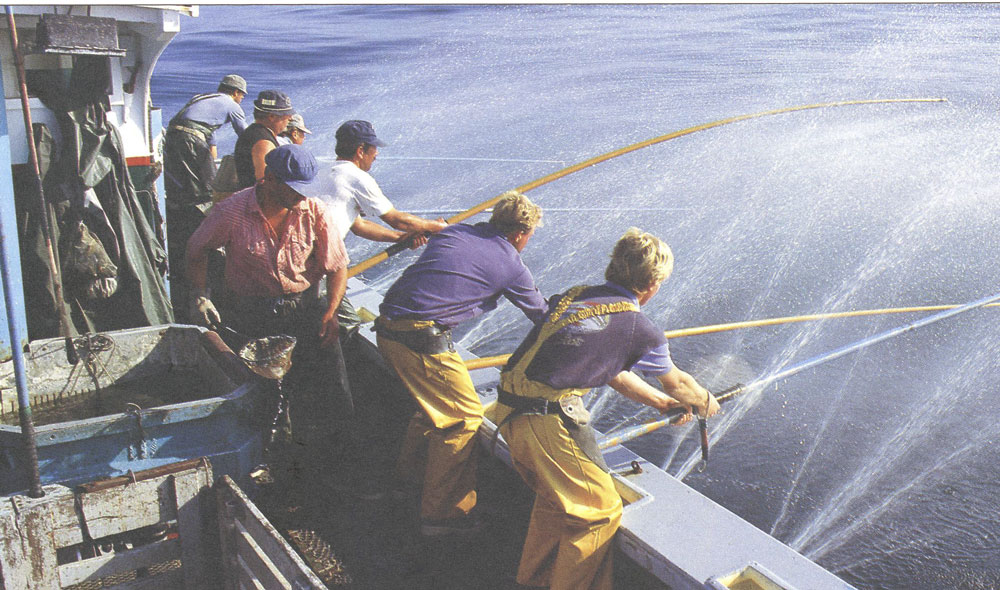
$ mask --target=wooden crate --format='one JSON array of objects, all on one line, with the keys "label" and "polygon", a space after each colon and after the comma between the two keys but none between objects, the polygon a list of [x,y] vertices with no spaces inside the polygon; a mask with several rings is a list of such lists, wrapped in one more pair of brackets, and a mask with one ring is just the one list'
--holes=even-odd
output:
[{"label": "wooden crate", "polygon": [[209,587],[215,570],[209,567],[213,552],[210,523],[212,471],[207,459],[194,459],[120,477],[84,484],[73,489],[58,485],[44,486],[45,496],[35,499],[19,495],[0,498],[0,538],[4,542],[0,557],[0,590],[26,590],[114,588],[118,590],[195,589]]},{"label": "wooden crate", "polygon": [[0,590],[156,590],[251,589],[328,590],[228,475],[215,484],[213,501],[212,469],[207,459],[201,458],[70,488],[58,485],[44,486],[45,496],[38,499],[18,495],[0,498]]},{"label": "wooden crate", "polygon": [[327,588],[242,491],[228,476],[224,476],[216,483],[221,546],[223,558],[224,581],[226,590],[278,589],[287,590],[327,590]]}]

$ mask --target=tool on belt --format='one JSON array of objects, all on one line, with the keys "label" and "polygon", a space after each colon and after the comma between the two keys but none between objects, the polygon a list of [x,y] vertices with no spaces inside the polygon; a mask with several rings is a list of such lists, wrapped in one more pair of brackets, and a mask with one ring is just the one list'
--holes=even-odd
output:
[{"label": "tool on belt", "polygon": [[[562,298],[541,328],[535,341],[514,366],[509,366],[501,375],[501,386],[498,390],[498,402],[512,408],[511,413],[497,425],[497,432],[494,436],[494,445],[501,426],[519,415],[559,414],[568,432],[586,456],[605,471],[610,472],[596,439],[596,432],[590,424],[590,414],[583,405],[582,397],[590,388],[556,390],[543,383],[530,380],[525,372],[544,342],[564,327],[594,317],[629,311],[638,312],[638,306],[630,301],[626,301],[588,306],[563,318],[571,305],[588,286],[577,286],[569,290]],[[555,397],[557,401],[548,399]]]},{"label": "tool on belt", "polygon": [[451,329],[437,324],[410,329],[392,329],[386,326],[386,321],[379,317],[372,329],[383,337],[403,345],[419,354],[436,354],[455,351]]}]

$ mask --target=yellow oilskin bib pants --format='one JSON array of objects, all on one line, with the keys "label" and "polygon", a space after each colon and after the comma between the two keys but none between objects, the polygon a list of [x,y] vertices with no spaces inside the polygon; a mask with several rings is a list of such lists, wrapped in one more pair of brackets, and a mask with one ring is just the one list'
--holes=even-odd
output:
[{"label": "yellow oilskin bib pants", "polygon": [[[403,482],[422,487],[421,519],[448,519],[466,516],[476,504],[475,478],[476,472],[475,435],[482,421],[483,409],[468,372],[459,354],[451,351],[434,354],[423,354],[415,352],[405,345],[377,334],[377,346],[384,357],[395,370],[421,408],[411,418],[397,463],[397,474]],[[405,320],[379,320],[388,328],[399,331],[423,329],[434,322]]]},{"label": "yellow oilskin bib pants", "polygon": [[[501,427],[500,432],[508,442],[514,467],[536,494],[535,501],[517,575],[517,583],[529,586],[548,587],[552,590],[611,590],[613,583],[613,538],[620,524],[623,504],[611,477],[586,455],[571,435],[559,414],[523,414],[504,422],[513,409],[498,403],[491,416]],[[564,326],[593,316],[625,311],[639,311],[631,302],[595,306],[563,319],[559,319],[584,287],[578,287],[570,290],[547,320],[534,344],[513,368],[507,368],[501,376],[501,388],[515,395],[556,401],[569,396],[586,394],[586,389],[555,389],[527,378],[525,371],[544,341]]]}]

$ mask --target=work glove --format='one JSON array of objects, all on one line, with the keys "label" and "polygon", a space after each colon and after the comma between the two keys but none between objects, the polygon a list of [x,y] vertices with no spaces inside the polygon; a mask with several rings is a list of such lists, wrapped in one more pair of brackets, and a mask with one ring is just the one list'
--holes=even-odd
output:
[{"label": "work glove", "polygon": [[213,303],[205,293],[195,293],[191,302],[190,315],[192,320],[200,325],[213,328],[221,323],[221,318]]}]

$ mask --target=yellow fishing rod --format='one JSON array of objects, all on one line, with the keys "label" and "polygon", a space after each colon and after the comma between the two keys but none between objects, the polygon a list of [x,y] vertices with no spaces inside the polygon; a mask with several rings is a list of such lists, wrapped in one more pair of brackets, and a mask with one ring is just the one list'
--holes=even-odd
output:
[{"label": "yellow fishing rod", "polygon": [[[955,304],[935,305],[872,309],[799,315],[709,325],[665,331],[665,336],[669,339],[682,337],[715,333],[747,328],[771,326],[809,321],[906,313],[941,311],[954,309],[960,306]],[[500,366],[506,363],[511,355],[505,354],[466,360],[465,365],[468,370],[473,370]],[[982,307],[999,307],[1000,303],[990,303]]]},{"label": "yellow fishing rod", "polygon": [[[581,162],[540,178],[516,188],[518,192],[524,193],[566,176],[607,160],[647,147],[690,134],[746,120],[798,111],[822,108],[854,105],[920,102],[947,102],[946,98],[900,98],[898,99],[872,99],[830,102],[790,107],[737,116],[691,127],[630,145]],[[354,276],[382,262],[391,256],[408,248],[407,244],[397,243],[381,252],[349,268],[349,276]],[[494,206],[501,199],[500,194],[446,220],[450,224],[462,222],[470,217]]]}]

